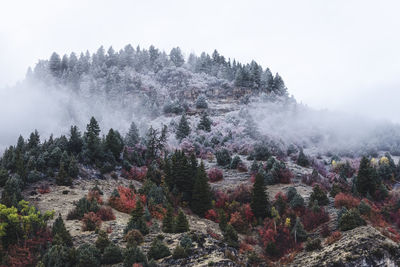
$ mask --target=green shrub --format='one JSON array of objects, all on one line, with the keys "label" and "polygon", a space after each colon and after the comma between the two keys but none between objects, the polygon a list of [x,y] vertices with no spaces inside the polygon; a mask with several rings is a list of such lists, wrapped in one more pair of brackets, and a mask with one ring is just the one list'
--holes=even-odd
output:
[{"label": "green shrub", "polygon": [[142,264],[142,265],[147,263],[147,258],[137,246],[132,247],[128,248],[127,249],[124,254],[124,267],[133,267],[131,266],[135,263],[139,263]]},{"label": "green shrub", "polygon": [[173,253],[172,255],[173,259],[177,259],[186,258],[187,256],[185,249],[180,245],[178,244],[174,250],[173,249]]},{"label": "green shrub", "polygon": [[239,248],[239,244],[238,237],[236,230],[234,229],[232,225],[228,224],[224,233],[223,232],[224,238],[224,242],[229,246],[235,248]]},{"label": "green shrub", "polygon": [[80,267],[96,267],[100,266],[100,256],[101,256],[100,252],[94,245],[88,244],[82,244],[77,250],[77,266]]},{"label": "green shrub", "polygon": [[341,231],[345,231],[350,230],[355,228],[366,224],[366,223],[360,216],[360,214],[358,210],[356,209],[352,209],[342,214],[339,220],[339,228]]},{"label": "green shrub", "polygon": [[102,259],[102,263],[105,264],[114,264],[122,262],[123,260],[122,252],[120,247],[116,245],[111,243],[104,249],[104,251]]},{"label": "green shrub", "polygon": [[319,206],[323,206],[329,204],[329,200],[326,194],[321,187],[318,184],[313,187],[313,191],[310,196],[309,203],[314,203],[314,201],[317,201]]},{"label": "green shrub", "polygon": [[171,253],[169,249],[159,238],[155,238],[152,243],[147,255],[149,259],[153,259],[157,260],[168,256],[172,254]]},{"label": "green shrub", "polygon": [[308,158],[307,157],[304,153],[302,149],[301,149],[299,153],[299,155],[297,159],[297,164],[301,166],[305,167],[309,166],[310,163]]},{"label": "green shrub", "polygon": [[217,160],[217,164],[221,166],[228,166],[231,162],[231,157],[229,151],[227,149],[224,149],[217,151],[215,154]]},{"label": "green shrub", "polygon": [[99,231],[98,237],[95,243],[96,248],[99,249],[100,252],[103,253],[105,248],[109,246],[111,242],[110,241],[108,237],[106,232],[102,230]]},{"label": "green shrub", "polygon": [[358,207],[358,209],[361,215],[369,215],[371,211],[371,207],[366,203],[367,202],[361,201]]},{"label": "green shrub", "polygon": [[140,245],[144,240],[143,236],[139,230],[134,229],[132,230],[131,230],[126,234],[124,238],[127,243],[127,247],[131,247]]},{"label": "green shrub", "polygon": [[94,199],[90,201],[85,197],[83,197],[75,204],[75,208],[67,215],[67,220],[79,220],[83,218],[84,214],[91,212],[95,213],[99,210],[99,206],[96,200]]},{"label": "green shrub", "polygon": [[312,239],[307,240],[306,244],[305,245],[305,250],[307,251],[311,251],[318,250],[322,248],[321,244],[321,240],[317,238],[317,239],[310,240]]}]

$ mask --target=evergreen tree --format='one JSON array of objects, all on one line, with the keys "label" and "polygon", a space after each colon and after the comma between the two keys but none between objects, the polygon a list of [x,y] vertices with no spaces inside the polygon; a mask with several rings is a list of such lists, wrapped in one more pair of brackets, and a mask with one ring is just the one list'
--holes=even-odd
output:
[{"label": "evergreen tree", "polygon": [[83,142],[81,134],[77,127],[78,126],[71,126],[70,131],[68,143],[68,151],[76,155],[80,153],[82,150]]},{"label": "evergreen tree", "polygon": [[224,240],[228,246],[235,248],[239,248],[239,243],[238,236],[236,231],[231,224],[228,224],[225,231],[223,232]]},{"label": "evergreen tree", "polygon": [[174,48],[173,47],[171,51],[170,52],[170,59],[176,67],[181,67],[184,63],[185,61],[180,48],[178,47]]},{"label": "evergreen tree", "polygon": [[297,164],[301,166],[306,167],[310,165],[309,161],[307,157],[304,153],[302,149],[301,149],[299,153],[298,159],[297,160]]},{"label": "evergreen tree", "polygon": [[208,183],[207,175],[205,171],[204,163],[202,162],[199,168],[198,168],[196,177],[193,189],[192,197],[191,206],[192,211],[200,216],[204,216],[205,212],[211,208],[211,194],[210,187]]},{"label": "evergreen tree", "polygon": [[72,178],[77,178],[78,174],[79,174],[79,170],[78,163],[75,157],[72,155],[70,159],[70,161],[68,167],[68,175]]},{"label": "evergreen tree", "polygon": [[36,130],[30,134],[30,139],[29,137],[27,145],[29,149],[33,149],[37,148],[40,143],[40,138],[39,134],[37,130]]},{"label": "evergreen tree", "polygon": [[120,158],[120,155],[122,151],[123,147],[123,142],[121,137],[118,131],[115,131],[111,128],[108,133],[105,140],[105,148],[106,152],[108,149],[113,155],[116,161],[117,159],[117,162]]},{"label": "evergreen tree", "polygon": [[252,193],[251,208],[253,212],[255,217],[259,219],[263,219],[267,216],[269,207],[269,203],[267,194],[265,190],[264,181],[264,180],[263,176],[259,173],[258,173],[255,178],[255,184],[254,182]]},{"label": "evergreen tree", "polygon": [[60,56],[56,53],[54,51],[50,58],[49,63],[49,68],[51,72],[55,77],[58,77],[60,75],[61,67],[61,61]]},{"label": "evergreen tree", "polygon": [[85,133],[85,140],[84,145],[85,155],[90,163],[95,163],[96,160],[99,160],[101,149],[100,144],[101,146],[101,141],[99,136],[100,130],[99,126],[95,118],[93,117],[92,117],[89,124],[87,126],[87,130]]},{"label": "evergreen tree", "polygon": [[291,231],[291,234],[294,236],[295,242],[300,241],[300,242],[305,241],[307,237],[307,233],[304,229],[304,227],[299,218],[297,216],[295,224]]},{"label": "evergreen tree", "polygon": [[23,199],[22,196],[21,192],[22,184],[21,178],[17,175],[11,177],[6,181],[2,194],[1,203],[7,206],[7,207],[11,207],[12,206],[17,207],[19,201]]},{"label": "evergreen tree", "polygon": [[181,233],[189,231],[189,223],[183,211],[181,210],[180,209],[176,220],[175,228],[175,232],[177,233]]},{"label": "evergreen tree", "polygon": [[228,221],[227,223],[227,218],[226,214],[224,210],[221,210],[219,214],[219,225],[221,232],[225,232],[227,225]]},{"label": "evergreen tree", "polygon": [[64,245],[70,247],[74,246],[73,245],[72,238],[70,234],[66,228],[63,220],[61,216],[61,214],[59,214],[59,215],[57,218],[54,222],[52,228],[52,236],[54,237],[58,236],[59,237],[55,240],[60,240],[62,243],[58,245]]},{"label": "evergreen tree", "polygon": [[329,200],[324,190],[323,190],[318,184],[313,187],[313,191],[310,196],[309,203],[311,204],[317,201],[318,205],[321,206],[327,205],[329,204]]},{"label": "evergreen tree", "polygon": [[98,237],[95,243],[96,248],[102,253],[103,253],[106,247],[108,247],[111,243],[108,237],[106,232],[102,230],[99,231]]},{"label": "evergreen tree", "polygon": [[211,131],[211,126],[212,122],[209,118],[207,114],[208,113],[203,113],[203,114],[198,125],[197,129],[209,132]]},{"label": "evergreen tree", "polygon": [[370,162],[367,157],[363,157],[360,162],[360,165],[358,173],[356,180],[356,186],[357,192],[361,194],[363,196],[367,196],[368,194],[372,196],[374,195],[379,183],[377,181],[376,173],[375,169],[371,166],[370,167]]},{"label": "evergreen tree", "polygon": [[130,147],[134,147],[135,145],[139,143],[140,140],[139,133],[138,129],[135,123],[133,122],[132,122],[129,129],[128,133],[126,135],[125,140],[125,144]]},{"label": "evergreen tree", "polygon": [[131,212],[131,217],[126,228],[125,229],[125,233],[129,232],[131,230],[136,229],[140,231],[143,235],[149,234],[149,230],[146,224],[144,216],[144,210],[141,201],[137,201],[135,209]]},{"label": "evergreen tree", "polygon": [[184,113],[181,117],[176,133],[176,138],[181,141],[183,139],[189,135],[191,130],[189,125],[185,114]]},{"label": "evergreen tree", "polygon": [[197,98],[196,103],[196,108],[200,109],[204,109],[208,108],[208,106],[206,98],[204,95],[201,95]]},{"label": "evergreen tree", "polygon": [[171,205],[168,205],[166,214],[163,219],[162,231],[168,233],[173,233],[174,231],[174,224],[173,209]]},{"label": "evergreen tree", "polygon": [[72,181],[71,177],[70,177],[65,169],[64,164],[61,160],[60,165],[58,175],[57,174],[56,181],[57,185],[69,186],[72,185]]}]

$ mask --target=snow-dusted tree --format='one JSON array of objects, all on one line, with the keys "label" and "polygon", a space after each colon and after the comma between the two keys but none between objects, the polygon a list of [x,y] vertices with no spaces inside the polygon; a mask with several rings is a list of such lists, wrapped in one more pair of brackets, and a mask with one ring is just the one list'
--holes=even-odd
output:
[{"label": "snow-dusted tree", "polygon": [[180,48],[178,47],[174,48],[173,47],[171,51],[170,52],[170,56],[169,54],[170,59],[176,67],[181,67],[185,62],[185,61]]},{"label": "snow-dusted tree", "polygon": [[204,109],[208,108],[208,105],[206,97],[203,95],[201,95],[197,98],[196,103],[196,108],[201,109],[199,108]]},{"label": "snow-dusted tree", "polygon": [[203,113],[202,117],[201,118],[197,128],[200,130],[203,130],[209,132],[211,131],[211,126],[212,122],[208,116],[207,113]]},{"label": "snow-dusted tree", "polygon": [[177,128],[176,134],[176,138],[179,140],[181,140],[189,135],[191,130],[185,114],[184,113],[181,117],[180,121]]},{"label": "snow-dusted tree", "polygon": [[130,126],[129,130],[125,137],[125,143],[127,146],[134,147],[140,141],[139,132],[137,127],[135,123],[133,121]]},{"label": "snow-dusted tree", "polygon": [[58,76],[60,75],[61,65],[61,60],[59,55],[55,52],[54,51],[50,58],[49,63],[49,68],[51,72],[54,76]]}]

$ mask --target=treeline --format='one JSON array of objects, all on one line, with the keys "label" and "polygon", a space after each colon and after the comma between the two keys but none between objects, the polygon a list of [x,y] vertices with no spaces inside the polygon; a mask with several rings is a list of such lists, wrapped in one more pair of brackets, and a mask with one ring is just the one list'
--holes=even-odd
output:
[{"label": "treeline", "polygon": [[[235,60],[227,59],[216,50],[210,55],[203,52],[199,57],[191,53],[186,61],[179,47],[173,48],[168,54],[152,46],[147,49],[140,48],[139,46],[135,49],[129,44],[119,51],[115,51],[111,46],[106,52],[102,45],[96,52],[91,55],[88,51],[79,55],[73,52],[69,55],[61,56],[54,52],[48,60],[40,60],[32,72],[30,70],[27,76],[46,81],[51,77],[64,84],[76,90],[82,90],[87,86],[94,90],[99,90],[109,93],[127,92],[137,89],[144,89],[153,93],[161,91],[164,86],[171,90],[184,90],[195,87],[208,88],[233,88],[233,86],[250,89],[255,92],[275,93],[279,95],[285,95],[287,90],[283,81],[278,73],[274,77],[268,68],[263,69],[261,65],[254,61],[245,65]],[[153,79],[152,83],[148,83],[147,78]],[[202,74],[199,76],[192,76],[195,74]]]}]

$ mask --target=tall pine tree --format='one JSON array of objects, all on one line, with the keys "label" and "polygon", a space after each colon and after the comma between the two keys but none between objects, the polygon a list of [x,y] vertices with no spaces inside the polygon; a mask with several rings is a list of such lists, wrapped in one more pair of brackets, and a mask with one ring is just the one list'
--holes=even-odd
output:
[{"label": "tall pine tree", "polygon": [[205,212],[211,208],[211,192],[210,187],[208,183],[207,175],[205,169],[203,161],[198,169],[193,189],[192,197],[191,206],[192,211],[200,216],[204,216]]},{"label": "tall pine tree", "polygon": [[251,208],[256,218],[260,219],[264,219],[268,214],[269,204],[268,197],[266,193],[264,184],[264,180],[263,176],[259,173],[258,173],[255,178],[255,184],[254,182],[252,193]]},{"label": "tall pine tree", "polygon": [[183,139],[189,135],[191,130],[189,125],[185,114],[184,113],[181,117],[176,133],[176,137],[178,140],[182,140]]}]

